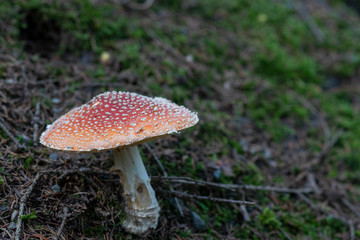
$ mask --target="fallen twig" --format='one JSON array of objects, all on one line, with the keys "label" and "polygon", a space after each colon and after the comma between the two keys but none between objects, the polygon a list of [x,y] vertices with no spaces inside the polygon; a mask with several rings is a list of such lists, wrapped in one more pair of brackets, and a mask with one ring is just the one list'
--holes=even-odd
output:
[{"label": "fallen twig", "polygon": [[341,136],[342,136],[343,132],[342,130],[338,130],[327,142],[325,142],[323,147],[320,153],[311,161],[306,163],[299,167],[300,170],[305,170],[310,168],[322,162],[333,146],[337,143]]},{"label": "fallen twig", "polygon": [[301,199],[309,205],[310,205],[311,208],[313,208],[313,210],[318,211],[320,210],[319,207],[318,207],[307,197],[302,193],[298,193],[299,198]]},{"label": "fallen twig", "polygon": [[308,172],[307,176],[307,180],[313,191],[315,193],[319,195],[321,195],[323,191],[319,187],[316,182],[315,177],[315,176],[312,172]]},{"label": "fallen twig", "polygon": [[354,240],[355,238],[355,228],[353,223],[352,220],[349,220],[348,222],[350,234],[350,240]]},{"label": "fallen twig", "polygon": [[344,133],[343,130],[338,130],[330,139],[330,140],[325,143],[323,149],[322,147],[322,151],[320,152],[318,157],[319,161],[322,161],[329,152],[333,146],[337,143],[339,139],[343,134]]},{"label": "fallen twig", "polygon": [[324,39],[324,35],[322,31],[316,23],[312,18],[309,13],[307,9],[302,5],[305,4],[301,2],[301,0],[299,4],[297,1],[289,1],[292,3],[290,3],[300,16],[306,23],[318,42],[323,43]]},{"label": "fallen twig", "polygon": [[309,111],[315,116],[319,119],[325,138],[329,136],[330,136],[330,132],[328,123],[327,122],[325,116],[325,114],[321,112],[321,110],[310,101],[306,98],[300,94],[299,94],[296,92],[291,90],[287,90],[287,91],[290,95],[296,99]]},{"label": "fallen twig", "polygon": [[171,176],[167,177],[152,177],[152,179],[157,180],[164,180],[176,183],[188,184],[192,185],[203,186],[216,187],[231,190],[241,189],[244,190],[255,190],[270,191],[288,193],[309,193],[314,191],[310,188],[298,188],[300,189],[292,188],[275,187],[271,186],[261,186],[249,185],[243,184],[245,185],[231,184],[225,184],[209,182],[204,181],[200,180],[196,180],[188,177],[178,177]]},{"label": "fallen twig", "polygon": [[6,233],[9,237],[10,240],[12,238],[12,236],[6,228],[8,225],[3,225],[5,226],[1,226],[0,229]]},{"label": "fallen twig", "polygon": [[349,209],[359,218],[360,218],[360,209],[355,206],[346,198],[342,198],[342,201],[345,206]]},{"label": "fallen twig", "polygon": [[[332,214],[334,218],[335,218],[343,222],[344,223],[349,225],[350,231],[351,232],[351,227],[353,227],[353,221],[350,219],[346,219],[340,216],[333,213],[329,213],[329,212],[327,209],[320,205],[316,205],[308,198],[303,194],[302,193],[298,193],[298,196],[305,202],[310,205],[310,207],[317,211],[321,212],[327,215]],[[351,234],[353,233],[349,233]]]},{"label": "fallen twig", "polygon": [[33,119],[33,145],[36,146],[37,146],[38,142],[38,134],[39,126],[40,118],[39,120],[40,110],[40,102],[37,102],[35,109],[35,113]]},{"label": "fallen twig", "polygon": [[[154,154],[152,150],[148,144],[146,143],[145,145],[148,150],[152,155],[159,166],[162,172],[164,177],[168,177],[168,175],[160,160],[157,156],[158,155]],[[175,205],[181,216],[184,217],[184,215],[178,199],[175,196],[174,201],[175,201]],[[170,193],[171,192],[175,191],[174,190],[171,184],[169,184]]]},{"label": "fallen twig", "polygon": [[32,191],[34,187],[37,183],[41,175],[42,177],[43,173],[39,172],[41,173],[37,173],[31,184],[24,195],[21,198],[20,203],[19,210],[16,227],[15,240],[19,240],[20,238],[21,227],[22,221],[22,217],[26,203],[26,202]]},{"label": "fallen twig", "polygon": [[254,202],[246,201],[229,199],[219,198],[208,196],[201,196],[192,194],[188,194],[180,191],[176,191],[170,192],[171,191],[159,190],[162,192],[175,196],[179,198],[187,198],[201,200],[207,200],[215,202],[220,202],[236,204],[244,205],[248,206],[253,205],[256,203]]},{"label": "fallen twig", "polygon": [[166,52],[169,56],[171,56],[177,61],[180,66],[188,67],[192,70],[197,70],[202,72],[207,71],[207,67],[199,62],[189,61],[186,58],[179,50],[164,42],[156,35],[153,31],[147,30],[147,34],[151,37],[155,45]]},{"label": "fallen twig", "polygon": [[292,240],[291,236],[281,227],[279,228],[282,233],[288,240]]},{"label": "fallen twig", "polygon": [[[38,181],[41,176],[45,174],[49,174],[53,173],[62,174],[59,178],[62,176],[64,177],[65,176],[72,173],[96,173],[101,174],[105,173],[109,174],[107,171],[97,170],[92,169],[88,168],[79,168],[81,169],[73,170],[45,170],[37,173],[31,184],[24,195],[21,197],[18,216],[17,221],[16,227],[15,240],[19,240],[20,238],[21,227],[22,223],[22,219],[21,217],[23,214],[26,203],[27,200]],[[61,229],[65,226],[60,226],[56,238],[60,235],[62,230]],[[67,215],[68,210],[65,206],[64,211],[64,215]],[[67,217],[63,218],[62,224],[65,224],[66,218]]]},{"label": "fallen twig", "polygon": [[137,10],[146,10],[150,8],[154,2],[154,0],[146,0],[142,3],[138,3],[133,1],[128,1],[127,6],[132,9]]},{"label": "fallen twig", "polygon": [[243,205],[241,205],[240,208],[240,210],[243,216],[245,222],[250,222],[251,220],[247,210],[245,206]]},{"label": "fallen twig", "polygon": [[[81,168],[79,169],[56,170],[47,170],[42,172],[47,173],[54,173],[61,174],[58,178],[59,183],[61,181],[67,176],[71,174],[78,173],[86,173],[101,174],[105,174],[109,175],[112,174],[108,171],[91,169],[92,168]],[[117,176],[117,174],[113,174],[115,175]]]},{"label": "fallen twig", "polygon": [[2,117],[0,115],[0,127],[6,134],[16,145],[19,148],[23,149],[24,147],[19,141],[10,131],[5,124]]},{"label": "fallen twig", "polygon": [[55,240],[59,240],[58,239],[61,234],[61,232],[62,232],[66,222],[68,215],[68,211],[69,211],[68,207],[64,207],[63,211],[63,215],[61,224],[56,234],[55,239]]}]

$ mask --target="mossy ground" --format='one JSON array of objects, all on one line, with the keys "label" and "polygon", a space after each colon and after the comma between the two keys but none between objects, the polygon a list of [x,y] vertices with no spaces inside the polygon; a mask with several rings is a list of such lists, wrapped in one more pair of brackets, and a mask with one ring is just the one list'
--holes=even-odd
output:
[{"label": "mossy ground", "polygon": [[[152,142],[152,146],[160,158],[169,175],[190,177],[214,182],[279,186],[301,188],[310,183],[306,177],[313,176],[322,193],[306,195],[313,205],[296,195],[248,191],[230,192],[211,189],[177,187],[181,190],[203,195],[213,194],[222,197],[255,201],[257,205],[246,208],[251,220],[245,221],[239,206],[187,199],[184,206],[200,215],[207,224],[206,229],[199,232],[193,225],[189,216],[182,218],[174,211],[169,198],[158,193],[162,207],[159,228],[145,237],[156,239],[348,239],[360,236],[359,216],[343,202],[347,201],[359,211],[360,205],[360,100],[359,96],[360,86],[360,17],[340,1],[307,2],[258,0],[158,1],[147,11],[136,11],[120,4],[86,0],[64,1],[47,1],[41,0],[15,1],[3,0],[0,4],[0,114],[22,143],[28,144],[26,150],[18,150],[4,131],[0,130],[2,168],[0,173],[1,201],[4,211],[2,219],[4,226],[10,221],[12,202],[18,203],[19,196],[12,187],[23,186],[36,171],[51,168],[64,169],[85,167],[96,167],[106,170],[112,164],[104,160],[111,157],[107,153],[71,156],[60,153],[56,163],[47,161],[50,151],[32,142],[34,112],[38,101],[41,106],[40,129],[73,107],[82,104],[96,94],[109,90],[132,91],[151,96],[162,96],[199,112],[200,124],[180,135]],[[125,239],[131,238],[121,230],[121,209],[116,200],[122,200],[110,194],[117,188],[116,177],[94,176],[101,182],[107,183],[110,190],[91,189],[82,176],[72,176],[59,183],[64,190],[52,196],[49,183],[43,180],[34,193],[35,198],[29,201],[27,216],[33,216],[24,224],[25,234],[30,237],[53,235],[61,221],[61,208],[39,207],[44,204],[71,207],[73,212],[63,232],[66,238]],[[144,150],[143,155],[151,175],[162,175],[148,151]],[[317,38],[312,30],[310,19],[323,37]],[[325,149],[326,151],[319,161],[307,167]],[[100,56],[105,52],[110,54],[110,60],[104,61]],[[56,177],[49,177],[51,185],[57,183]],[[89,198],[77,193],[89,192]],[[336,142],[330,142],[338,132]],[[2,236],[9,237],[4,230]]]}]

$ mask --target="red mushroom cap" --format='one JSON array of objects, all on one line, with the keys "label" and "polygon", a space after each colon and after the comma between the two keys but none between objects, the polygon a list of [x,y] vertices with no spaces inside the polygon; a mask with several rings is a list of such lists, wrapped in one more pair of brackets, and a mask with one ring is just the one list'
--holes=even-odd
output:
[{"label": "red mushroom cap", "polygon": [[40,138],[40,143],[48,147],[60,150],[75,151],[98,151],[116,148],[123,146],[135,145],[153,138],[173,133],[185,129],[194,125],[198,122],[197,114],[182,106],[177,105],[163,98],[156,97],[154,98],[148,97],[134,93],[112,91],[114,92],[106,92],[95,97],[89,102],[72,110],[58,119],[43,132]]}]

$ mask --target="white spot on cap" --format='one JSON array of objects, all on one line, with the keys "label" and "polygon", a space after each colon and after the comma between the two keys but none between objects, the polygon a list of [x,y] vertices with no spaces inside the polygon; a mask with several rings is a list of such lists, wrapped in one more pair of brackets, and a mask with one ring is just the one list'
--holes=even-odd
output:
[{"label": "white spot on cap", "polygon": [[[40,142],[46,146],[61,150],[78,151],[84,151],[103,150],[116,147],[136,144],[136,142],[142,142],[157,136],[175,133],[187,127],[195,125],[198,121],[197,115],[184,107],[175,104],[163,98],[152,98],[128,92],[113,92],[115,91],[101,94],[93,98],[90,102],[72,110],[57,120],[44,131],[40,138]],[[135,126],[138,126],[136,132],[133,131]],[[121,132],[116,130],[121,128]]]}]

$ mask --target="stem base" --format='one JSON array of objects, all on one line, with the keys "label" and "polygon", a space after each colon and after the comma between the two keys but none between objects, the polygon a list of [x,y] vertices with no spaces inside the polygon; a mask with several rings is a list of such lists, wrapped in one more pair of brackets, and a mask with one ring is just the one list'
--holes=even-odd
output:
[{"label": "stem base", "polygon": [[114,158],[114,165],[111,170],[119,173],[124,193],[125,201],[125,207],[126,217],[123,223],[123,227],[129,232],[139,235],[152,228],[156,228],[158,221],[160,208],[156,198],[155,193],[150,183],[150,179],[147,173],[139,152],[137,146],[127,148],[117,149],[113,150]]}]

